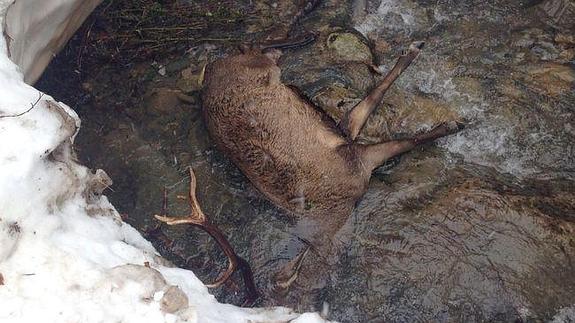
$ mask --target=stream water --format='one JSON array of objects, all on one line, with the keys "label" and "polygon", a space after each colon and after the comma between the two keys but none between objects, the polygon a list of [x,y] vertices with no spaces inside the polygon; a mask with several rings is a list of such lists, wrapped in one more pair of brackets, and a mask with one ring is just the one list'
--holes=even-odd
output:
[{"label": "stream water", "polygon": [[[207,283],[226,267],[225,258],[208,235],[193,227],[165,227],[150,235],[158,223],[152,216],[162,212],[163,188],[168,187],[169,214],[184,215],[190,212],[178,196],[188,194],[187,166],[192,166],[198,178],[198,199],[208,217],[226,233],[232,245],[252,266],[262,296],[257,305],[284,305],[303,310],[318,310],[329,303],[329,318],[346,322],[466,322],[575,321],[575,2],[568,0],[481,1],[417,0],[347,1],[326,0],[300,22],[295,31],[312,30],[319,36],[315,43],[304,48],[286,51],[280,61],[283,81],[299,88],[306,96],[337,120],[381,79],[368,65],[374,61],[384,73],[393,65],[395,57],[413,40],[426,40],[426,47],[420,56],[392,88],[360,137],[363,142],[378,142],[427,130],[442,121],[458,119],[468,123],[464,131],[406,154],[375,171],[367,193],[350,217],[341,239],[346,249],[331,272],[303,271],[288,296],[273,295],[270,284],[273,273],[294,254],[285,247],[292,224],[288,216],[265,199],[228,159],[213,147],[201,118],[198,80],[203,64],[234,51],[237,43],[261,39],[268,31],[289,20],[296,7],[290,2],[269,3],[258,1],[228,2],[219,12],[207,3],[192,0],[195,15],[209,18],[197,41],[179,43],[169,54],[141,59],[104,54],[79,62],[90,44],[97,46],[107,32],[106,18],[121,11],[106,0],[49,68],[36,86],[72,106],[84,122],[76,143],[80,160],[91,168],[103,168],[115,182],[106,194],[130,224],[148,235],[161,253],[176,264],[193,270]],[[241,304],[244,290],[239,276],[214,292],[218,300]],[[308,269],[322,257],[308,257]]]}]

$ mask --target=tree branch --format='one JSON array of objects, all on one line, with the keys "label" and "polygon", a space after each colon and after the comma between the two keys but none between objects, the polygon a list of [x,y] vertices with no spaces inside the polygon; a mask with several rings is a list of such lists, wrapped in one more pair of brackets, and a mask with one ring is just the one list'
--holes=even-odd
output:
[{"label": "tree branch", "polygon": [[11,115],[0,115],[0,118],[14,118],[19,117],[31,111],[38,103],[41,99],[44,94],[41,92],[39,92],[39,96],[37,100],[35,102],[31,103],[31,107],[25,111],[17,114]]}]

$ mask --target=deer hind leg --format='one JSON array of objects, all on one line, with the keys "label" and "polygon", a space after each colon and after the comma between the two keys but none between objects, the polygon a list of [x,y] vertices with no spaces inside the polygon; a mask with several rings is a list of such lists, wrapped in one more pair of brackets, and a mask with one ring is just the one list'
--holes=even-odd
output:
[{"label": "deer hind leg", "polygon": [[371,171],[380,166],[386,161],[391,158],[411,150],[419,145],[427,143],[439,138],[455,133],[463,129],[463,124],[453,121],[451,122],[443,123],[428,132],[417,135],[411,138],[400,140],[395,140],[378,144],[361,146],[364,149],[361,152],[361,158],[366,168]]},{"label": "deer hind leg", "polygon": [[276,296],[283,296],[287,294],[293,285],[305,286],[304,289],[321,288],[330,272],[338,262],[341,254],[346,251],[347,242],[350,241],[351,227],[349,219],[352,212],[353,202],[340,209],[329,210],[325,213],[301,218],[294,229],[294,236],[298,239],[294,239],[289,242],[304,246],[296,247],[300,251],[286,263],[273,277],[273,291]]},{"label": "deer hind leg", "polygon": [[276,294],[281,295],[286,294],[289,289],[299,275],[302,264],[304,259],[305,259],[311,248],[308,244],[297,256],[289,261],[279,272],[274,275],[274,283],[273,290]]},{"label": "deer hind leg", "polygon": [[379,104],[386,92],[393,83],[413,61],[418,55],[424,45],[424,42],[420,41],[411,44],[408,50],[399,57],[395,65],[389,73],[384,78],[377,87],[372,90],[369,95],[353,108],[344,116],[339,125],[340,129],[347,135],[350,140],[355,140],[358,135],[365,124],[369,116]]}]

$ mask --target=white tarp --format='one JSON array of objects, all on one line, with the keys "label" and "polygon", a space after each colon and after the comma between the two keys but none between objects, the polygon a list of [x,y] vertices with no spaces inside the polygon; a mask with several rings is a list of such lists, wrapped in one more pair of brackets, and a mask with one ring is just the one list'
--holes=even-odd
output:
[{"label": "white tarp", "polygon": [[8,44],[8,55],[16,64],[22,68],[25,82],[32,84],[38,79],[51,60],[62,48],[80,26],[86,18],[102,0],[17,0],[13,1],[3,1],[10,4],[5,15],[3,32]]}]

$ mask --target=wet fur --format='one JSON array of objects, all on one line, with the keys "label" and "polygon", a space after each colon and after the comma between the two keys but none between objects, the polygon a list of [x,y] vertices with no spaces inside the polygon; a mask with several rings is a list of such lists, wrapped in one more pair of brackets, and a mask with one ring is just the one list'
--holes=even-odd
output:
[{"label": "wet fur", "polygon": [[313,219],[324,231],[332,227],[336,231],[345,221],[356,203],[366,190],[372,170],[367,169],[358,154],[359,147],[348,141],[333,120],[299,95],[295,90],[281,83],[280,70],[273,59],[262,53],[249,53],[218,60],[206,68],[203,98],[203,110],[208,129],[218,148],[227,155],[268,199],[299,217],[303,216]]},{"label": "wet fur", "polygon": [[265,196],[277,205],[289,211],[299,219],[296,235],[309,240],[317,246],[324,244],[344,225],[354,206],[367,189],[372,170],[390,158],[412,149],[416,146],[461,130],[460,125],[455,123],[443,124],[426,133],[410,138],[371,145],[361,145],[354,141],[368,117],[381,100],[386,90],[401,73],[416,58],[424,42],[414,42],[406,53],[400,57],[394,67],[376,88],[344,117],[344,121],[339,126],[324,112],[305,99],[295,90],[281,83],[280,78],[281,71],[275,62],[279,56],[277,52],[262,53],[256,50],[218,60],[206,67],[203,96],[203,111],[209,132],[219,149],[227,155]]}]

